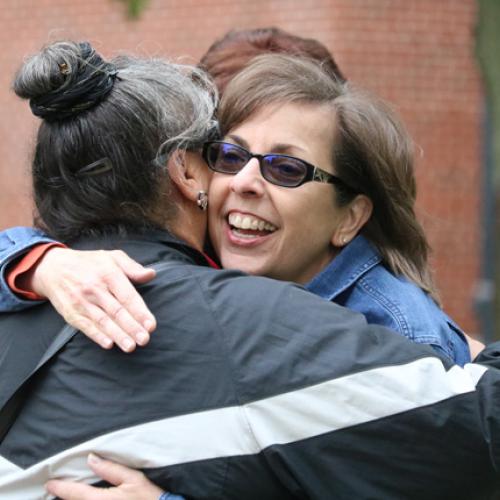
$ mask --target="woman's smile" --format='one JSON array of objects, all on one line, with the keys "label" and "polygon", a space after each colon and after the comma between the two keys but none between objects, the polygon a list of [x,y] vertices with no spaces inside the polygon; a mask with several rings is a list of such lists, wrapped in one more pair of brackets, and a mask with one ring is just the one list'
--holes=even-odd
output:
[{"label": "woman's smile", "polygon": [[237,211],[232,211],[228,214],[227,221],[227,239],[232,245],[245,247],[259,245],[267,241],[278,229],[275,225],[260,217],[253,214],[245,213]]},{"label": "woman's smile", "polygon": [[[259,159],[254,157],[234,175],[214,173],[210,189],[210,214],[209,221],[211,238],[224,268],[240,269],[251,274],[258,274],[280,279],[305,283],[330,262],[335,254],[332,238],[342,218],[342,210],[337,208],[335,202],[335,191],[333,185],[316,182],[308,182],[298,187],[292,188],[273,184],[262,177]],[[289,103],[263,107],[244,122],[231,130],[224,140],[237,144],[256,154],[278,153],[293,156],[333,173],[332,158],[332,145],[334,134],[334,116],[329,106],[300,103]]]}]

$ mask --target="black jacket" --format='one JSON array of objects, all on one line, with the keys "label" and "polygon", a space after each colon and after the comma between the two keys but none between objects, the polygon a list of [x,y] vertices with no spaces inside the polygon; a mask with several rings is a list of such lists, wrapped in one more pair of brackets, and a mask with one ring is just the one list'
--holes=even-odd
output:
[{"label": "black jacket", "polygon": [[[498,356],[493,345],[482,357],[483,365],[470,364],[463,370],[438,357],[432,349],[412,343],[382,327],[367,325],[363,317],[312,295],[291,284],[206,267],[202,256],[165,233],[85,242],[79,248],[120,248],[143,263],[163,262],[165,267],[153,282],[139,288],[159,323],[149,345],[132,354],[103,350],[82,335],[76,335],[29,383],[20,413],[0,445],[0,499],[43,498],[43,484],[51,477],[70,477],[97,483],[85,463],[89,450],[139,468],[160,486],[189,498],[273,500],[298,498],[329,499],[486,499],[498,483],[500,459],[500,377]],[[41,357],[64,322],[47,303],[24,313],[0,315],[0,405],[4,404]]]}]

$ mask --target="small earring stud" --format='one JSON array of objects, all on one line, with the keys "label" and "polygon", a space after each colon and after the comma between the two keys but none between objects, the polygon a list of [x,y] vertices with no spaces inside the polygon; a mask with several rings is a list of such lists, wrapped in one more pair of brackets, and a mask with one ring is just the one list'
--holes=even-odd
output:
[{"label": "small earring stud", "polygon": [[200,190],[198,193],[197,200],[197,204],[200,209],[200,210],[205,211],[207,210],[208,204],[208,196],[206,192],[207,191]]}]

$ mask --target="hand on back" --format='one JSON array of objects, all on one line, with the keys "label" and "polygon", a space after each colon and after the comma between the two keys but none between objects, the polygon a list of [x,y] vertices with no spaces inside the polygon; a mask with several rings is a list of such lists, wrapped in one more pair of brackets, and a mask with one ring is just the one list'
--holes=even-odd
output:
[{"label": "hand on back", "polygon": [[156,321],[132,283],[143,284],[154,278],[155,271],[141,265],[119,250],[109,251],[80,251],[63,248],[53,248],[47,252],[30,275],[30,289],[49,300],[66,321],[104,348],[109,349],[115,344],[125,352],[132,352],[138,345],[143,346],[149,342],[151,332],[156,328]]},{"label": "hand on back", "polygon": [[119,464],[106,460],[100,458],[95,455],[91,454],[88,460],[89,465],[96,475],[100,477],[116,487],[108,488],[97,488],[86,484],[59,480],[51,480],[46,485],[47,490],[53,495],[66,500],[158,500],[163,491],[147,479],[143,473]]}]

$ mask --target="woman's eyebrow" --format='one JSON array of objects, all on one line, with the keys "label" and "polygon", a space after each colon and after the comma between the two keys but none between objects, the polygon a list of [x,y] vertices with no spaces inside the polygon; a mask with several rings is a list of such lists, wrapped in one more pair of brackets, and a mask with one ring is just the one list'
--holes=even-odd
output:
[{"label": "woman's eyebrow", "polygon": [[[276,143],[271,146],[266,153],[289,154],[294,151],[307,152],[307,150],[301,147],[294,144],[280,143]],[[225,137],[230,139],[239,145],[250,151],[250,147],[247,141],[239,136],[234,134],[230,134]]]},{"label": "woman's eyebrow", "polygon": [[296,152],[306,152],[304,153],[308,152],[303,148],[294,144],[280,143],[275,143],[277,144],[273,144],[271,148],[271,152],[277,153],[288,154]]},{"label": "woman's eyebrow", "polygon": [[249,148],[249,144],[242,138],[237,135],[231,134],[227,134],[229,135],[225,136],[225,139],[230,139],[238,145],[239,145],[247,149]]}]

